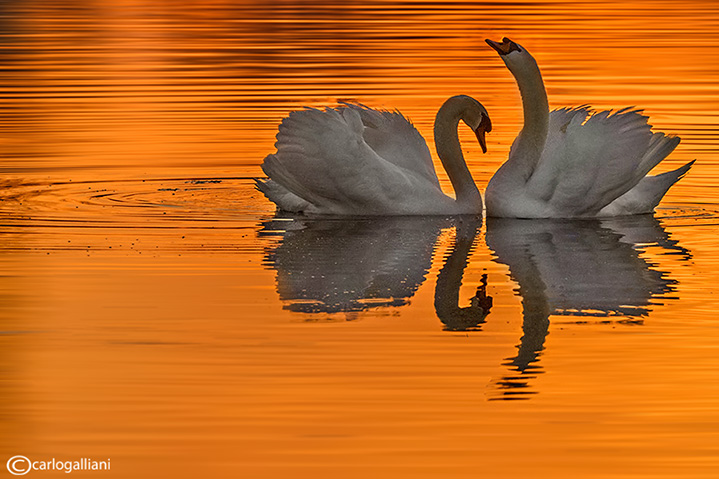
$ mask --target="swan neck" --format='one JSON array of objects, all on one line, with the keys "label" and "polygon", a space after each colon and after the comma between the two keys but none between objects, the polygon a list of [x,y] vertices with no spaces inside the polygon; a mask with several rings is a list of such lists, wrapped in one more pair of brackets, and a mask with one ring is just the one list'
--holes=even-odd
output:
[{"label": "swan neck", "polygon": [[525,170],[524,175],[527,180],[532,173],[543,152],[547,136],[549,123],[549,108],[547,95],[540,71],[534,59],[530,55],[528,60],[514,67],[510,66],[510,70],[515,78],[520,91],[523,108],[524,125],[513,146],[511,157],[520,160]]},{"label": "swan neck", "polygon": [[460,97],[453,97],[443,104],[436,116],[434,131],[435,142],[437,153],[450,180],[458,203],[466,204],[476,211],[481,211],[481,196],[477,187],[466,164],[461,148],[458,135],[459,122],[465,110],[468,106],[466,100]]}]

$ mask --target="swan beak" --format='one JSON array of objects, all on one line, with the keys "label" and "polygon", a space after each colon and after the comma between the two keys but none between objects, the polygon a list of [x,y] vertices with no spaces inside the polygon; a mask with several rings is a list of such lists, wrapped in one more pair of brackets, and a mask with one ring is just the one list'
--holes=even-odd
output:
[{"label": "swan beak", "polygon": [[487,44],[493,48],[501,56],[507,55],[513,51],[521,51],[518,45],[506,37],[502,38],[502,43],[495,42],[489,39],[485,40]]},{"label": "swan beak", "polygon": [[486,133],[491,132],[492,128],[490,117],[483,115],[478,126],[474,131],[478,141],[482,149],[483,153],[487,152],[486,138],[485,137]]},{"label": "swan beak", "polygon": [[486,139],[485,138],[486,130],[480,125],[474,132],[480,145],[484,154],[485,152],[486,154],[487,150]]}]

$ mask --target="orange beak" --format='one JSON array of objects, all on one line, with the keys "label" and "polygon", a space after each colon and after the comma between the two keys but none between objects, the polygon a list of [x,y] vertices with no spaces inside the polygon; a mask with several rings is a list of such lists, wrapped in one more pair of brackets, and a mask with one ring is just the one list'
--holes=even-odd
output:
[{"label": "orange beak", "polygon": [[495,42],[489,39],[485,39],[486,43],[499,53],[500,57],[506,55],[513,51],[521,51],[520,47],[515,43],[506,37],[504,37],[501,43]]},{"label": "orange beak", "polygon": [[478,141],[482,149],[483,153],[487,152],[486,138],[485,137],[486,133],[491,132],[492,127],[491,122],[488,116],[483,116],[478,127],[474,131]]}]

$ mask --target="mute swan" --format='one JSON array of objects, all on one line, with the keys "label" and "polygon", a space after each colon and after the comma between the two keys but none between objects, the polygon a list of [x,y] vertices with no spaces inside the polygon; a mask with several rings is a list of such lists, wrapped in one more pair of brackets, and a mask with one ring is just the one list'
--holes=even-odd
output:
[{"label": "mute swan", "polygon": [[360,105],[347,104],[338,108],[308,109],[293,112],[280,123],[276,144],[277,152],[265,157],[262,168],[270,180],[256,180],[256,187],[282,210],[312,214],[355,215],[409,215],[482,214],[482,199],[464,160],[458,137],[458,127],[460,119],[474,131],[482,148],[486,153],[485,133],[491,131],[491,121],[485,108],[471,97],[461,95],[450,98],[440,107],[435,120],[434,133],[437,152],[456,193],[456,200],[442,193],[426,142],[412,124],[398,112],[374,110]]},{"label": "mute swan", "polygon": [[621,215],[651,213],[671,186],[686,174],[693,161],[675,170],[655,176],[647,176],[648,172],[673,151],[680,141],[678,137],[651,132],[651,126],[641,111],[626,108],[615,112],[606,111],[594,112],[586,106],[549,111],[547,96],[539,69],[533,57],[520,45],[504,37],[502,43],[485,40],[499,55],[517,81],[523,104],[524,126],[511,147],[508,159],[492,177],[487,187],[485,196],[487,216],[528,218],[617,216]]}]

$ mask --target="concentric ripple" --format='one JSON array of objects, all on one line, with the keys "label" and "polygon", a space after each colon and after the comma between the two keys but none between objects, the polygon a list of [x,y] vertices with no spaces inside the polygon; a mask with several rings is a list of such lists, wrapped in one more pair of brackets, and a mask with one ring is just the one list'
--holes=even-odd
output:
[{"label": "concentric ripple", "polygon": [[0,185],[0,219],[3,229],[15,234],[7,237],[18,239],[4,242],[0,248],[15,250],[37,249],[50,251],[78,249],[89,252],[96,250],[140,250],[139,245],[144,244],[155,250],[207,251],[239,247],[238,234],[246,236],[257,227],[258,218],[273,211],[273,207],[258,200],[260,194],[254,190],[252,178],[178,178],[172,179],[44,182],[40,181],[7,181]]}]

